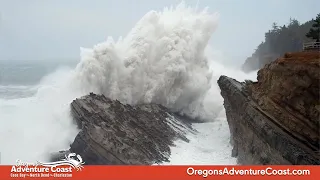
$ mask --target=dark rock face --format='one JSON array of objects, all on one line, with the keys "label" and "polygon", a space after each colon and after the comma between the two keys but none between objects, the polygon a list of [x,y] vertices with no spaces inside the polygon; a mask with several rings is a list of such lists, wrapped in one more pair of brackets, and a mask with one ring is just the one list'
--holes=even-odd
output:
[{"label": "dark rock face", "polygon": [[148,165],[168,161],[170,154],[170,147],[175,139],[179,138],[188,141],[184,134],[188,131],[193,131],[189,123],[181,121],[179,117],[174,114],[169,112],[165,107],[155,104],[131,106],[122,104],[118,101],[113,101],[102,95],[96,95],[92,93],[91,94],[79,99],[74,100],[71,104],[71,110],[74,118],[81,130],[71,145],[70,151],[80,154],[86,165],[92,164],[115,165]]},{"label": "dark rock face", "polygon": [[238,157],[239,163],[244,164],[320,164],[320,130],[319,125],[320,119],[319,112],[320,114],[319,102],[320,62],[319,53],[315,52],[302,52],[300,53],[288,54],[266,66],[258,72],[258,82],[250,82],[242,83],[222,75],[218,81],[224,101],[227,118],[231,133],[233,147],[233,155]]}]

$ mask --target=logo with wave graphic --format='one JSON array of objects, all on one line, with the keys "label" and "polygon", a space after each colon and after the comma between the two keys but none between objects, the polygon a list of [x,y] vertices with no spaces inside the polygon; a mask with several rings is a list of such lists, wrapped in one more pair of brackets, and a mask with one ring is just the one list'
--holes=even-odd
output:
[{"label": "logo with wave graphic", "polygon": [[68,165],[72,167],[78,171],[80,171],[84,168],[83,165],[86,162],[83,162],[82,158],[79,154],[73,153],[69,153],[69,154],[64,156],[66,157],[60,161],[46,163],[40,162],[38,160],[37,164],[45,167],[51,167],[64,166]]}]

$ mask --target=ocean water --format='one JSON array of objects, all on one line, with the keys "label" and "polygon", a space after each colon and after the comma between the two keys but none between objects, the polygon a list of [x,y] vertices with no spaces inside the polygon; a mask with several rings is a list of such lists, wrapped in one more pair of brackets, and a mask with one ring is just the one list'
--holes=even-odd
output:
[{"label": "ocean water", "polygon": [[187,143],[178,140],[172,148],[172,155],[169,164],[236,164],[236,159],[231,157],[230,135],[223,106],[223,100],[216,82],[220,75],[228,75],[241,81],[247,79],[256,80],[256,72],[249,74],[244,74],[239,70],[229,68],[222,63],[220,54],[211,49],[208,42],[217,27],[219,16],[205,11],[199,11],[182,3],[172,8],[165,8],[162,12],[151,11],[141,18],[128,34],[116,41],[110,36],[106,42],[100,43],[89,49],[82,48],[80,61],[73,62],[43,61],[39,62],[13,61],[6,61],[0,62],[0,140],[1,164],[14,164],[17,159],[27,162],[43,161],[48,160],[48,153],[67,149],[79,131],[71,121],[69,105],[72,100],[90,92],[101,93],[113,99],[117,99],[124,103],[132,104],[145,103],[159,103],[175,111],[198,120],[193,126],[199,133],[187,135],[191,141]]},{"label": "ocean water", "polygon": [[2,60],[0,63],[0,99],[14,99],[33,96],[36,92],[38,86],[42,78],[47,75],[62,67],[75,68],[77,62],[72,60],[66,61],[32,61],[14,60],[8,61]]}]

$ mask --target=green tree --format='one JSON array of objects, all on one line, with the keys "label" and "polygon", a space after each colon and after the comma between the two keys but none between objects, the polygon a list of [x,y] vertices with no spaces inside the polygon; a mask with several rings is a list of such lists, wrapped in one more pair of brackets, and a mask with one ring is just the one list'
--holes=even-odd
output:
[{"label": "green tree", "polygon": [[[242,67],[244,71],[256,70],[262,67],[266,64],[272,61],[288,52],[294,52],[301,51],[303,47],[303,42],[310,42],[310,38],[305,35],[309,32],[307,31],[312,31],[309,36],[312,37],[317,37],[312,39],[319,39],[319,28],[320,14],[318,14],[317,19],[308,21],[304,23],[301,23],[297,20],[291,17],[288,24],[282,25],[278,25],[277,23],[273,23],[271,28],[265,34],[265,40],[261,43],[258,46],[254,51],[250,58],[248,57]],[[311,27],[314,30],[310,30]]]},{"label": "green tree", "polygon": [[316,42],[320,42],[320,36],[319,38],[320,34],[320,13],[319,13],[316,18],[315,20],[311,20],[314,22],[311,29],[309,31],[306,35],[306,37],[313,39],[317,40],[316,41]]}]

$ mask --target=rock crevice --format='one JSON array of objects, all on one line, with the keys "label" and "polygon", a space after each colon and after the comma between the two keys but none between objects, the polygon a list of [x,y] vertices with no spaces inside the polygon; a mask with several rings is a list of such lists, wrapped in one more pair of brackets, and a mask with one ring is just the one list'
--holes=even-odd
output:
[{"label": "rock crevice", "polygon": [[171,112],[163,106],[155,104],[147,104],[132,106],[123,104],[116,100],[112,100],[102,95],[91,94],[75,100],[71,103],[71,109],[72,115],[78,126],[81,129],[71,146],[70,150],[65,152],[73,152],[79,154],[86,163],[86,165],[92,164],[115,165],[149,165],[168,161],[170,154],[170,146],[174,146],[173,141],[177,139],[188,141],[185,135],[188,131],[194,131],[189,123],[181,120],[179,116]]}]

